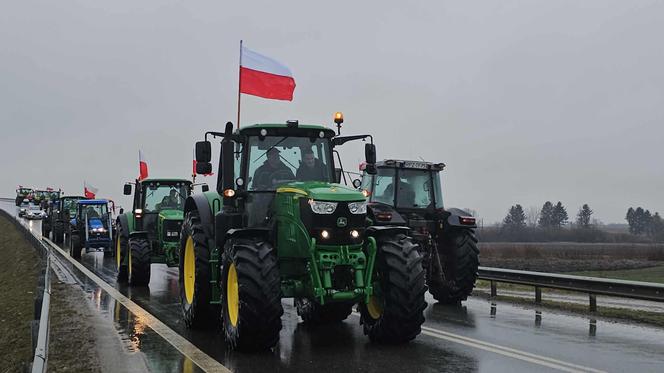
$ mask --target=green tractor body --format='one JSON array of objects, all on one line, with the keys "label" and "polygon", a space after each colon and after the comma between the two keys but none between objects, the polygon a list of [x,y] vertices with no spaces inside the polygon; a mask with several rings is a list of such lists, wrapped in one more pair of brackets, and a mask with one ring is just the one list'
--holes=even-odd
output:
[{"label": "green tractor body", "polygon": [[16,197],[15,202],[16,206],[20,206],[24,199],[29,199],[33,192],[33,188],[30,188],[20,187],[16,189]]},{"label": "green tractor body", "polygon": [[[115,255],[119,282],[128,280],[131,285],[148,285],[150,278],[150,267],[152,263],[163,263],[169,266],[177,266],[179,262],[178,255],[181,228],[183,217],[184,202],[191,192],[192,185],[191,181],[183,179],[148,178],[150,179],[136,180],[135,185],[132,208],[129,212],[122,212],[116,220],[116,233],[114,239]],[[124,195],[132,195],[132,184],[127,183],[124,189]]]},{"label": "green tractor body", "polygon": [[[293,123],[248,126],[233,132],[230,122],[223,133],[207,132],[206,141],[197,143],[197,173],[210,174],[211,148],[207,136],[223,137],[216,191],[191,196],[186,203],[180,253],[180,292],[184,322],[191,327],[202,326],[221,319],[227,342],[232,349],[257,350],[273,347],[278,341],[282,312],[281,298],[293,298],[298,313],[306,323],[341,322],[350,314],[354,305],[358,303],[365,332],[374,341],[390,343],[407,342],[419,334],[423,318],[425,286],[421,258],[405,227],[377,227],[366,224],[366,198],[362,193],[339,183],[341,169],[335,169],[333,148],[349,141],[371,137],[365,135],[340,137],[327,127]],[[366,143],[367,160],[375,162],[375,146]]]},{"label": "green tractor body", "polygon": [[361,186],[369,196],[368,218],[376,225],[392,226],[397,225],[405,225],[411,228],[411,236],[417,242],[423,257],[429,291],[435,299],[442,303],[454,304],[464,300],[471,294],[478,276],[479,252],[474,230],[476,226],[475,218],[463,210],[452,208],[444,208],[439,173],[443,171],[445,164],[419,161],[397,160],[384,160],[376,163],[377,173],[373,174],[364,171]]}]

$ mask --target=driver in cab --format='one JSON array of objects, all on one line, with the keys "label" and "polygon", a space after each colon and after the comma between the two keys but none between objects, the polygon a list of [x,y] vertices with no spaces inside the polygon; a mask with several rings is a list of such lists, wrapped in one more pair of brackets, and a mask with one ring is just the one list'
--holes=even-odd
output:
[{"label": "driver in cab", "polygon": [[253,179],[253,188],[258,190],[263,189],[271,189],[276,186],[279,180],[294,180],[295,176],[289,167],[282,162],[280,158],[280,151],[275,148],[270,148],[267,152],[267,159],[261,166],[256,169]]},{"label": "driver in cab", "polygon": [[302,161],[300,167],[298,168],[296,177],[298,181],[326,181],[326,172],[325,167],[319,159],[314,156],[314,152],[310,149],[305,149],[302,154]]}]

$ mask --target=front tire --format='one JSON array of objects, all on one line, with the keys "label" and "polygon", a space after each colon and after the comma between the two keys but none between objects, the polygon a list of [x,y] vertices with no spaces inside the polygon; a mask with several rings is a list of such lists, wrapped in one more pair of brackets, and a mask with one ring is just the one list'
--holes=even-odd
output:
[{"label": "front tire", "polygon": [[312,300],[304,298],[295,298],[295,306],[298,314],[306,324],[315,325],[337,323],[346,319],[352,311],[353,304],[344,302],[329,303],[324,305],[322,305]]},{"label": "front tire", "polygon": [[115,257],[116,263],[117,278],[117,282],[122,283],[127,282],[128,278],[128,271],[126,262],[127,246],[127,239],[123,233],[122,228],[118,228],[116,232],[116,236],[114,242]]},{"label": "front tire", "polygon": [[211,300],[210,267],[209,262],[210,250],[208,246],[208,238],[201,223],[198,211],[189,211],[185,217],[182,227],[179,261],[179,288],[181,308],[185,325],[191,328],[200,328],[217,324],[219,318],[217,310],[209,304]]},{"label": "front tire", "polygon": [[62,221],[56,221],[54,226],[53,233],[53,241],[57,244],[62,244],[64,240],[63,235],[64,237],[64,225]]},{"label": "front tire", "polygon": [[129,241],[128,276],[129,284],[133,286],[146,286],[149,284],[151,272],[151,249],[149,240],[144,238],[130,238]]},{"label": "front tire", "polygon": [[376,238],[378,249],[376,261],[376,271],[374,279],[374,294],[370,297],[369,302],[360,304],[361,321],[365,333],[373,342],[392,344],[404,343],[413,339],[420,333],[424,318],[423,312],[426,307],[424,296],[426,290],[425,281],[425,273],[422,267],[422,258],[418,251],[418,245],[414,244],[410,238],[401,233],[397,234],[385,233]]},{"label": "front tire", "polygon": [[455,229],[450,232],[449,236],[444,238],[438,246],[438,252],[441,262],[445,279],[442,283],[430,284],[430,292],[437,301],[444,304],[456,304],[467,299],[467,297],[471,294],[478,276],[479,258],[479,250],[477,244],[477,239],[472,229]]},{"label": "front tire", "polygon": [[283,313],[283,308],[281,302],[281,284],[278,267],[278,263],[275,250],[269,242],[250,239],[235,239],[228,242],[223,252],[222,287],[223,328],[226,340],[230,348],[245,351],[257,351],[270,349],[276,345],[279,339],[279,333],[282,327],[281,317]]}]

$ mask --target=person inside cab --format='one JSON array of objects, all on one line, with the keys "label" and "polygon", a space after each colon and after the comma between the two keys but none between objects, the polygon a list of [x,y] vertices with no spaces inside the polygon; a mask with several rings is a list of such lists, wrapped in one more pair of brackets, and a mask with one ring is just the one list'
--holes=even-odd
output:
[{"label": "person inside cab", "polygon": [[267,152],[267,160],[259,167],[258,167],[254,173],[253,182],[253,189],[262,190],[269,189],[273,189],[280,180],[294,180],[295,176],[289,167],[282,162],[280,158],[280,151],[275,148],[270,148]]},{"label": "person inside cab", "polygon": [[302,153],[302,161],[297,171],[296,176],[296,180],[301,181],[326,181],[326,172],[325,167],[321,161],[314,156],[314,152],[310,149],[305,149]]}]

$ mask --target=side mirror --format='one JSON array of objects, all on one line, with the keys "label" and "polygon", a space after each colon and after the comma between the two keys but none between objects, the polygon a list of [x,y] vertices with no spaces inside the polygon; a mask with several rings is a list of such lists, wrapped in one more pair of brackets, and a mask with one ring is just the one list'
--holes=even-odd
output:
[{"label": "side mirror", "polygon": [[[195,151],[196,159],[197,163],[207,163],[211,162],[211,143],[208,141],[200,141],[195,143]],[[201,173],[198,170],[197,173]]]},{"label": "side mirror", "polygon": [[353,187],[356,187],[354,188],[359,189],[361,185],[361,180],[359,179],[354,179],[352,182]]},{"label": "side mirror", "polygon": [[374,144],[368,143],[366,144],[365,145],[365,155],[366,163],[369,164],[375,164],[376,162],[376,148]]},{"label": "side mirror", "polygon": [[208,192],[209,190],[209,186],[206,184],[204,184],[201,186],[202,192]]},{"label": "side mirror", "polygon": [[366,173],[370,175],[374,175],[377,174],[377,169],[375,165],[376,164],[366,164],[365,171]]},{"label": "side mirror", "polygon": [[196,165],[196,173],[199,174],[208,174],[212,173],[212,167],[211,163],[207,162],[197,162]]},{"label": "side mirror", "polygon": [[131,184],[126,184],[124,185],[123,194],[126,195],[131,195],[132,189]]}]

